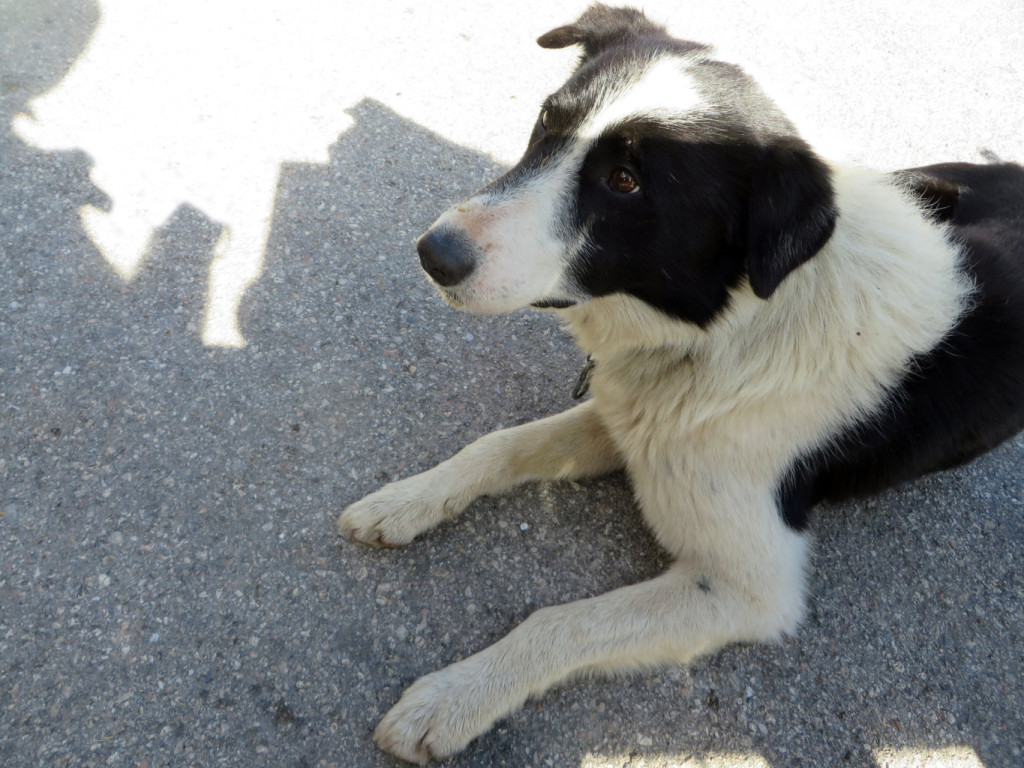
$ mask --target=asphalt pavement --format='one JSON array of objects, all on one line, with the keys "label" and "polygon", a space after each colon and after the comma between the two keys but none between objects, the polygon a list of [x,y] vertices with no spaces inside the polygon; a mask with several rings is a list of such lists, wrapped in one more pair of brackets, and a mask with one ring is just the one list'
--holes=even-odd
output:
[{"label": "asphalt pavement", "polygon": [[[412,242],[442,209],[499,173],[522,150],[540,102],[566,76],[574,54],[537,49],[534,38],[583,11],[577,2],[231,2],[104,0],[0,0],[0,764],[7,766],[206,766],[359,768],[396,765],[371,742],[372,728],[412,679],[482,649],[541,606],[577,599],[654,576],[669,562],[642,524],[625,477],[539,485],[475,503],[463,517],[401,550],[376,551],[337,540],[333,521],[341,509],[385,482],[428,468],[480,434],[566,409],[582,358],[553,319],[538,312],[476,318],[445,307],[420,273]],[[962,470],[936,475],[868,501],[819,509],[809,617],[796,636],[777,645],[737,646],[683,668],[572,682],[518,711],[453,759],[450,765],[579,768],[910,766],[1013,768],[1024,764],[1024,440],[1019,438]],[[753,72],[827,157],[885,169],[947,160],[1024,159],[1024,7],[1019,0],[826,3],[662,0],[645,7],[680,36],[706,41]]]}]

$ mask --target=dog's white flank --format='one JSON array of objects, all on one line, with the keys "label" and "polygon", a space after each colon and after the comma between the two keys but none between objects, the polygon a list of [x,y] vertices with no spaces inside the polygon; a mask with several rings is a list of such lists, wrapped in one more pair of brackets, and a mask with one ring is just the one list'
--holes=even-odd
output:
[{"label": "dog's white flank", "polygon": [[[441,216],[421,250],[423,265],[453,303],[477,311],[504,311],[532,304],[557,311],[595,363],[591,399],[565,413],[487,435],[429,471],[386,486],[344,510],[338,528],[359,542],[395,547],[456,516],[479,496],[502,493],[528,481],[590,477],[625,467],[646,521],[675,562],[661,577],[585,600],[541,609],[491,647],[415,682],[381,721],[375,735],[382,748],[416,763],[455,753],[529,698],[578,673],[682,662],[735,641],[771,641],[794,631],[802,617],[810,540],[803,507],[844,493],[821,480],[830,472],[855,474],[862,458],[836,469],[829,464],[863,446],[881,455],[903,443],[879,441],[916,417],[904,401],[923,396],[914,376],[947,365],[940,353],[988,306],[954,216],[939,216],[931,192],[944,184],[826,165],[797,140],[741,71],[709,60],[707,48],[675,40],[634,11],[595,6],[576,22],[540,38],[547,48],[580,43],[585,53],[576,75],[547,103],[523,162],[495,184]],[[914,475],[967,459],[951,447],[928,464],[902,457]],[[639,244],[654,230],[662,242],[694,242],[693,253],[669,253]],[[690,219],[658,215],[658,197],[667,195]],[[1002,326],[1018,350],[1022,335],[1018,318]],[[675,86],[662,103],[648,86],[666,81]],[[760,186],[772,186],[765,214],[757,211]],[[974,454],[1007,436],[990,425],[991,436]],[[904,479],[897,471],[878,480],[880,487]],[[746,95],[738,106],[723,103],[738,90]],[[1016,373],[999,386],[1020,387]],[[719,88],[724,77],[742,88]],[[871,438],[855,433],[867,423]]]}]

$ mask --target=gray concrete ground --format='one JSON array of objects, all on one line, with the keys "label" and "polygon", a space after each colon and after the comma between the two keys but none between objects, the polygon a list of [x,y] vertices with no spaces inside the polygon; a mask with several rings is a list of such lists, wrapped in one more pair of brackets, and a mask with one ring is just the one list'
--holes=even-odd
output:
[{"label": "gray concrete ground", "polygon": [[[667,564],[640,521],[625,478],[539,486],[475,504],[462,520],[398,551],[372,551],[335,540],[333,518],[344,506],[388,480],[425,469],[481,433],[566,409],[580,357],[556,325],[536,313],[478,319],[445,308],[420,275],[411,242],[439,211],[515,159],[543,96],[564,77],[573,55],[538,50],[532,39],[580,12],[578,2],[380,3],[147,3],[106,0],[0,0],[0,763],[6,766],[392,766],[370,741],[371,728],[411,679],[485,647],[537,608],[651,577]],[[1003,768],[1024,764],[1024,484],[1020,438],[965,469],[927,479],[871,501],[820,510],[809,618],[797,636],[777,646],[735,647],[685,668],[569,684],[514,714],[450,763],[460,766],[979,766]],[[647,8],[681,35],[712,42],[756,73],[827,155],[881,167],[990,156],[1024,160],[1024,7],[1018,2],[665,2]]]}]

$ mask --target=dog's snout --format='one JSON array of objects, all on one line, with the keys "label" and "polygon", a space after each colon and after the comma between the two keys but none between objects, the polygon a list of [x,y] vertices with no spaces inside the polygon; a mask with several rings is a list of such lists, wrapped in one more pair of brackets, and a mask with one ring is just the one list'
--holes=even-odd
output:
[{"label": "dog's snout", "polygon": [[476,261],[473,244],[465,235],[444,228],[429,231],[418,239],[417,248],[422,267],[435,282],[444,287],[455,286],[469,276],[475,267]]}]

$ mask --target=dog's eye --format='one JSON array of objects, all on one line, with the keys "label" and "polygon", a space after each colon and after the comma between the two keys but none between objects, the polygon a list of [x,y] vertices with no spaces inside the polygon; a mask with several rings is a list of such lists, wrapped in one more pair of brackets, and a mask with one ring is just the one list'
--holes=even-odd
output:
[{"label": "dog's eye", "polygon": [[547,129],[548,115],[548,111],[545,109],[543,109],[540,114],[540,118],[539,119],[540,125],[543,129]]},{"label": "dog's eye", "polygon": [[638,191],[640,188],[639,182],[631,172],[625,168],[620,167],[613,171],[608,180],[608,184],[612,190],[621,194],[630,194]]}]

